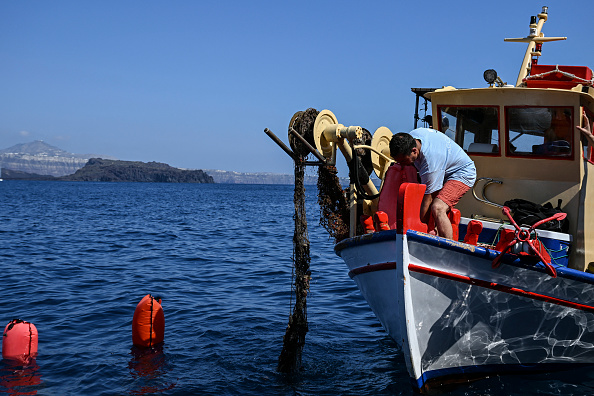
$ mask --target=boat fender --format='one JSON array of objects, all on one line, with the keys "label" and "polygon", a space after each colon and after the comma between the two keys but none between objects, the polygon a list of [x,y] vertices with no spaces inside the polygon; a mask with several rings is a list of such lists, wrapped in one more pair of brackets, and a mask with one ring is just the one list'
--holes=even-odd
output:
[{"label": "boat fender", "polygon": [[37,356],[38,348],[38,332],[34,324],[28,322],[20,319],[12,319],[6,326],[3,333],[2,352],[2,357],[5,359],[15,360],[25,364]]},{"label": "boat fender", "polygon": [[361,215],[360,218],[361,226],[362,224],[365,234],[370,234],[375,232],[374,222],[372,216],[368,215]]},{"label": "boat fender", "polygon": [[475,220],[471,220],[468,224],[466,234],[464,238],[464,242],[473,245],[477,246],[479,236],[482,231],[483,227],[482,222]]},{"label": "boat fender", "polygon": [[161,304],[161,299],[148,294],[139,302],[135,310],[132,323],[132,334],[133,344],[140,347],[152,347],[164,341],[164,329],[165,325],[164,314]]}]

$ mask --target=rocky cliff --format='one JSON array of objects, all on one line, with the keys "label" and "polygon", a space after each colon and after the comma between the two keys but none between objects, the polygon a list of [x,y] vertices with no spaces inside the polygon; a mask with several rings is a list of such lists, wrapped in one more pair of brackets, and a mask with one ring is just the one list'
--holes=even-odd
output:
[{"label": "rocky cliff", "polygon": [[201,170],[184,170],[172,167],[163,163],[152,162],[146,163],[135,161],[126,161],[91,158],[84,167],[78,170],[73,174],[68,176],[60,177],[59,180],[74,181],[131,182],[159,182],[182,183],[214,183],[213,178]]},{"label": "rocky cliff", "polygon": [[54,157],[50,157],[40,158],[36,156],[32,156],[21,154],[2,154],[1,165],[2,169],[12,170],[35,174],[55,176],[61,176],[71,174],[75,172],[86,164],[87,160],[78,158]]},{"label": "rocky cliff", "polygon": [[[216,183],[231,184],[286,184],[290,185],[294,184],[294,175],[290,174],[260,173],[244,173],[231,171],[215,170],[205,170],[208,174],[212,176]],[[306,185],[317,185],[317,175],[315,176],[306,176],[304,181]]]},{"label": "rocky cliff", "polygon": [[[40,175],[61,176],[73,174],[87,163],[88,159],[94,157],[98,157],[98,155],[86,154],[76,154],[70,153],[48,144],[42,141],[29,142],[31,143],[18,144],[8,148],[0,150],[0,167],[4,169]],[[104,158],[115,159],[115,158],[107,156],[100,156]]]}]

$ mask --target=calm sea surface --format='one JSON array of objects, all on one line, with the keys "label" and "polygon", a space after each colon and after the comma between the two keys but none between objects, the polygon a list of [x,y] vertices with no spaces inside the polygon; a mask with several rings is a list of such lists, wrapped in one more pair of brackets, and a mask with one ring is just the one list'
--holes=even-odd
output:
[{"label": "calm sea surface", "polygon": [[[333,244],[317,223],[316,187],[308,187],[308,216],[313,276],[308,302],[309,331],[303,355],[303,369],[298,375],[280,375],[275,370],[290,312],[293,195],[292,186],[2,181],[0,185],[0,323],[2,329],[13,317],[33,322],[39,331],[39,355],[34,365],[22,368],[0,360],[0,393],[58,395],[196,394],[295,395],[345,394],[360,395],[413,395],[402,354],[381,327],[350,278],[342,261],[333,252]],[[565,373],[496,377],[456,388],[452,394],[463,395],[594,395],[594,369],[583,369]],[[164,347],[150,353],[141,353],[132,347],[131,326],[134,309],[141,298],[148,294],[162,297],[166,323]]]}]

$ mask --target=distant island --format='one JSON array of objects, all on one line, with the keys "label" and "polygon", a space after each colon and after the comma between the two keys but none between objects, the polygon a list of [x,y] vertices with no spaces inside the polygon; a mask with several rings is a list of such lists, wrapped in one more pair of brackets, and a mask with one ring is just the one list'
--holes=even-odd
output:
[{"label": "distant island", "polygon": [[[123,181],[201,183],[240,184],[283,184],[290,185],[294,184],[294,175],[265,172],[242,172],[219,170],[195,170],[175,168],[163,163],[151,162],[145,163],[137,161],[122,161],[110,156],[70,153],[41,141],[36,141],[28,143],[18,144],[5,149],[0,149],[0,178],[7,180],[39,180],[100,181]],[[305,185],[316,185],[318,176],[312,174],[305,177]],[[341,180],[345,185],[349,182]]]},{"label": "distant island", "polygon": [[172,167],[164,163],[152,162],[147,163],[136,161],[129,161],[113,160],[97,158],[91,158],[84,166],[71,175],[56,177],[9,170],[3,170],[2,175],[8,180],[12,179],[33,180],[79,181],[112,182],[154,182],[177,183],[214,183],[214,179],[202,170],[184,170]]},{"label": "distant island", "polygon": [[[281,184],[294,185],[294,174],[282,174],[266,172],[240,172],[208,169],[204,171],[212,176],[216,183],[227,184]],[[317,176],[306,175],[304,182],[307,185],[317,185]]]},{"label": "distant island", "polygon": [[127,161],[103,159],[99,158],[90,158],[84,167],[76,171],[74,174],[58,178],[59,180],[72,181],[131,182],[155,182],[178,183],[214,183],[213,178],[201,170],[184,170],[172,167],[164,163],[152,162]]}]

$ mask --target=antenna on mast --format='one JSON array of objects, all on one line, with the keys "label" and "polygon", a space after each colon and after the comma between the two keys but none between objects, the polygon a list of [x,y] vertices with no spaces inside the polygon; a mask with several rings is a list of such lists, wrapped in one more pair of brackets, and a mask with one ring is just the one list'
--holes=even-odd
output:
[{"label": "antenna on mast", "polygon": [[512,42],[523,42],[528,43],[528,45],[520,70],[516,84],[516,86],[521,86],[525,77],[529,75],[532,65],[538,63],[538,58],[542,53],[542,43],[553,41],[566,40],[568,37],[545,37],[541,30],[548,17],[548,7],[543,6],[540,14],[531,17],[530,25],[530,31],[528,36],[523,38],[507,38],[503,41]]}]

